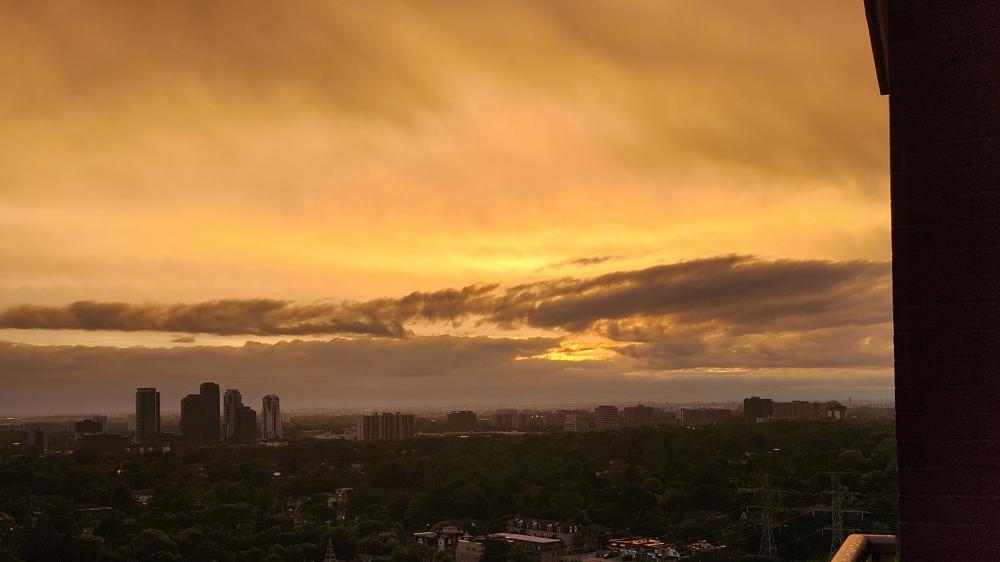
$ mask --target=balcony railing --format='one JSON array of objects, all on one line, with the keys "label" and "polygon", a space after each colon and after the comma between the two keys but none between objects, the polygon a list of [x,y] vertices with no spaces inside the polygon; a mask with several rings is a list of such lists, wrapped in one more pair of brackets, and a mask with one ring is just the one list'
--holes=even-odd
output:
[{"label": "balcony railing", "polygon": [[896,553],[896,537],[892,535],[874,535],[854,534],[847,537],[830,562],[888,562]]}]

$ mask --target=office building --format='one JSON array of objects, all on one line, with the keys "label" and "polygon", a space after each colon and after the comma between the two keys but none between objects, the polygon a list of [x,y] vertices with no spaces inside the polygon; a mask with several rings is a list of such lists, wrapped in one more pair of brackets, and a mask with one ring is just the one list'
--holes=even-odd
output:
[{"label": "office building", "polygon": [[181,410],[180,427],[181,437],[184,442],[190,445],[201,445],[205,443],[206,439],[205,433],[203,397],[199,394],[188,394],[181,402]]},{"label": "office building", "polygon": [[622,417],[624,426],[645,426],[655,424],[655,419],[656,409],[650,406],[637,405],[623,408]]},{"label": "office building", "polygon": [[220,441],[221,424],[220,419],[220,389],[219,385],[213,382],[205,382],[200,385],[199,393],[202,410],[201,418],[203,441],[207,444],[214,444]]},{"label": "office building", "polygon": [[263,418],[262,435],[265,441],[279,440],[282,436],[282,422],[279,397],[273,394],[264,396],[262,402],[262,414]]},{"label": "office building", "polygon": [[774,402],[770,399],[761,398],[757,396],[755,396],[744,399],[744,416],[746,421],[750,423],[754,423],[765,418],[770,418],[773,413],[773,408]]},{"label": "office building", "polygon": [[447,426],[449,431],[465,432],[474,430],[476,428],[477,418],[475,412],[466,410],[464,411],[453,411],[448,413],[447,418]]},{"label": "office building", "polygon": [[619,429],[620,425],[619,411],[616,406],[608,405],[602,405],[596,407],[594,411],[594,428],[598,431],[615,431]]},{"label": "office building", "polygon": [[226,389],[223,400],[223,417],[222,422],[223,432],[223,436],[226,441],[233,441],[235,437],[239,409],[242,405],[242,398],[239,389]]},{"label": "office building", "polygon": [[138,442],[155,439],[160,433],[160,394],[154,387],[137,388],[135,398],[135,438]]},{"label": "office building", "polygon": [[415,437],[415,417],[411,414],[407,414],[383,412],[383,413],[357,415],[355,421],[355,438],[360,441],[385,440],[403,440]]}]

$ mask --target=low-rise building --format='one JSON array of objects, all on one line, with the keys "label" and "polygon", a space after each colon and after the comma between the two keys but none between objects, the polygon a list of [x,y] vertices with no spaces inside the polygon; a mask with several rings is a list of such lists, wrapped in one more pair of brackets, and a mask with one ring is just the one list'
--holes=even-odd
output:
[{"label": "low-rise building", "polygon": [[489,535],[490,539],[506,541],[513,548],[523,548],[531,562],[562,562],[566,555],[566,545],[559,539],[547,538],[515,533],[497,533]]},{"label": "low-rise building", "polygon": [[606,544],[607,532],[605,528],[591,525],[583,525],[562,521],[516,516],[507,520],[506,531],[511,533],[558,539],[571,551],[593,549]]},{"label": "low-rise building", "polygon": [[435,549],[440,552],[454,552],[459,540],[464,534],[461,530],[453,526],[447,526],[437,530],[413,533],[414,540],[419,544]]},{"label": "low-rise building", "polygon": [[462,538],[458,540],[455,551],[455,562],[483,562],[506,561],[510,548],[510,543],[505,540],[483,536],[472,538],[473,537]]},{"label": "low-rise building", "polygon": [[632,556],[638,559],[657,560],[664,560],[679,559],[681,556],[677,549],[672,546],[654,538],[644,537],[631,537],[625,538],[613,539],[609,541],[609,547],[617,556],[627,555]]}]

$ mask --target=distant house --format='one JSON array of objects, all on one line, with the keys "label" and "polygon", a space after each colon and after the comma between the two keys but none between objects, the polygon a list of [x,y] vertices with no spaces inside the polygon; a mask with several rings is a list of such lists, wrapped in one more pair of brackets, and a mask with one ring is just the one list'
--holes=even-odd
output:
[{"label": "distant house", "polygon": [[650,560],[670,560],[682,558],[677,549],[655,538],[643,537],[631,537],[627,538],[612,539],[609,543],[610,549],[618,555],[629,555],[638,558]]},{"label": "distant house", "polygon": [[580,548],[595,548],[603,544],[607,534],[602,530],[590,525],[581,525],[562,521],[516,516],[507,520],[506,532],[548,538],[560,539],[566,547],[572,550]]},{"label": "distant house", "polygon": [[422,532],[417,532],[413,534],[414,540],[419,544],[435,549],[440,552],[446,552],[453,553],[460,538],[465,533],[455,526],[448,526],[438,530]]},{"label": "distant house", "polygon": [[562,562],[566,556],[566,547],[562,540],[514,533],[497,533],[488,535],[488,539],[505,541],[513,548],[518,547],[523,548],[531,562]]}]

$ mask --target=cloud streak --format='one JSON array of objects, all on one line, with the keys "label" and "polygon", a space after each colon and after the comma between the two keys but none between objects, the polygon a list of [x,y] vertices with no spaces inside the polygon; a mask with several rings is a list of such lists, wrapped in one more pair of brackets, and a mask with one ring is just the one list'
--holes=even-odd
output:
[{"label": "cloud streak", "polygon": [[400,298],[385,298],[359,302],[302,304],[276,299],[231,299],[189,304],[164,304],[79,301],[65,306],[19,305],[0,311],[0,328],[108,330],[263,335],[356,334],[398,337],[408,335],[408,323],[449,321],[457,324],[469,319],[506,328],[530,327],[561,330],[570,333],[598,332],[614,339],[641,340],[644,326],[650,334],[669,330],[671,325],[685,326],[714,324],[728,332],[749,333],[870,325],[889,322],[890,273],[888,263],[859,261],[845,262],[790,260],[767,261],[745,256],[725,256],[582,278],[560,278],[507,287],[485,283],[431,292],[414,292]]},{"label": "cloud streak", "polygon": [[63,306],[20,305],[0,311],[0,329],[155,331],[189,334],[245,335],[256,336],[351,335],[397,338],[411,337],[417,324],[444,324],[515,331],[534,328],[559,337],[599,338],[608,347],[651,368],[736,367],[886,367],[891,362],[891,276],[889,263],[864,261],[764,260],[746,256],[723,256],[582,278],[565,277],[506,287],[492,283],[357,302],[298,303],[271,299],[222,300],[191,304],[132,304],[82,301]]}]

